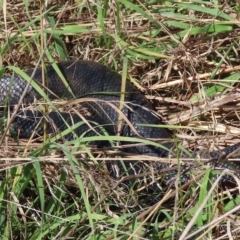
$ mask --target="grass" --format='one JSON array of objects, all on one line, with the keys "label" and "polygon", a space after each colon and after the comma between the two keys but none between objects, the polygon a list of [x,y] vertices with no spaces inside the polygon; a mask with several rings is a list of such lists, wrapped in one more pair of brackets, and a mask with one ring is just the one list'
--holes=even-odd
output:
[{"label": "grass", "polygon": [[[239,5],[234,1],[223,2],[217,1],[129,1],[121,0],[116,2],[106,1],[86,2],[75,1],[52,3],[42,12],[40,2],[28,1],[13,3],[1,2],[2,11],[0,41],[2,73],[8,74],[14,72],[22,75],[24,70],[34,67],[36,63],[47,64],[73,58],[93,60],[104,64],[121,73],[124,79],[128,78],[150,101],[163,118],[164,126],[172,130],[176,144],[181,142],[182,150],[193,152],[211,151],[231,145],[239,141],[239,69]],[[105,165],[100,160],[107,160],[126,159],[126,154],[117,152],[112,148],[104,152],[94,148],[93,141],[106,140],[110,136],[86,137],[82,136],[81,142],[76,140],[68,144],[55,140],[61,136],[49,138],[28,139],[13,139],[7,134],[1,146],[0,223],[0,239],[199,239],[239,239],[238,214],[239,196],[233,188],[217,191],[216,174],[220,173],[205,166],[191,171],[192,180],[185,187],[178,184],[176,189],[169,189],[155,206],[145,207],[139,212],[136,193],[126,187],[122,180],[118,182],[110,177]],[[48,99],[42,90],[37,88],[49,109],[69,108],[70,103],[60,102],[55,103]],[[112,144],[116,141],[124,141],[142,143],[147,141],[116,136],[111,138]],[[129,156],[133,159],[150,161],[154,159],[147,156]],[[118,209],[114,206],[126,203],[134,207]],[[157,161],[169,161],[164,158]],[[180,164],[176,164],[176,168],[180,168]]]}]

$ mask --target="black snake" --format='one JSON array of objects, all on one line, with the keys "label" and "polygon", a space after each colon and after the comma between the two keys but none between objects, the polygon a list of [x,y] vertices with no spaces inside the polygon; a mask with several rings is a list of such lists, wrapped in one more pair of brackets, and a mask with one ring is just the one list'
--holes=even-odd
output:
[{"label": "black snake", "polygon": [[[118,129],[119,123],[119,112],[121,89],[121,76],[117,73],[110,70],[102,64],[90,61],[67,61],[56,64],[58,69],[69,85],[68,88],[56,71],[53,66],[47,66],[45,70],[46,75],[46,85],[49,92],[49,97],[70,98],[88,98],[89,101],[85,103],[91,115],[87,120],[94,123],[92,129],[86,122],[74,130],[75,136],[81,137],[85,132],[87,136],[94,136],[98,134],[102,131],[101,126],[106,130],[108,134],[114,136],[137,137],[141,139],[153,139],[158,140],[159,145],[147,145],[139,144],[123,150],[129,153],[159,157],[168,158],[170,150],[173,146],[172,138],[167,129],[155,126],[162,123],[160,117],[154,113],[154,109],[142,94],[129,82],[127,82],[124,94],[124,104],[121,110],[124,114],[120,133]],[[0,102],[12,105],[17,105],[28,83],[19,76],[15,74],[13,77],[3,76],[0,83]],[[15,117],[12,123],[12,129],[19,134],[20,137],[26,138],[30,137],[43,115],[40,111],[32,111],[28,110],[19,112]],[[111,175],[115,177],[119,177],[125,173],[130,175],[143,173],[148,170],[148,163],[141,161],[128,160],[123,166],[119,161],[108,164]],[[49,128],[49,133],[57,130],[62,131],[76,123],[84,121],[78,114],[73,114],[54,112],[50,112],[48,116]],[[39,95],[30,84],[24,98],[23,103],[32,103]],[[220,167],[239,170],[239,164],[224,161],[218,165]],[[159,170],[168,168],[170,164],[157,161],[152,164],[154,170]],[[42,71],[39,67],[34,74],[33,80],[40,85],[42,78]],[[147,190],[150,193],[158,189],[163,192],[162,184],[153,183]],[[165,173],[164,182],[171,180],[176,174],[176,170]],[[239,147],[240,143],[226,149],[222,150],[223,155],[227,155]],[[150,196],[151,201],[148,204],[152,204],[161,198],[160,192],[156,197]],[[189,180],[188,174],[181,175],[181,182],[184,183]],[[69,133],[64,136],[68,141],[74,138],[74,133]],[[212,152],[209,156],[217,161],[220,155]],[[97,146],[104,146],[105,142],[99,142]],[[32,76],[33,70],[27,72],[27,75]],[[42,135],[42,128],[36,132]],[[130,142],[121,142],[122,146]]]}]

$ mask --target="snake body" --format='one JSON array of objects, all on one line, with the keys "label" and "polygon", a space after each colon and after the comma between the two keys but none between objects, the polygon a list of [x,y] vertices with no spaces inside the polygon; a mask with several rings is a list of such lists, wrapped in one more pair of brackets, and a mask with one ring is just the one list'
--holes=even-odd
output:
[{"label": "snake body", "polygon": [[[137,145],[124,150],[130,153],[159,157],[169,157],[169,153],[173,145],[169,131],[165,128],[155,126],[162,123],[160,117],[154,113],[154,109],[144,96],[129,82],[126,82],[124,97],[124,104],[121,111],[124,115],[120,132],[118,131],[119,121],[119,110],[120,104],[121,86],[122,82],[119,74],[96,62],[83,61],[67,61],[58,63],[56,68],[50,65],[45,68],[46,84],[50,98],[84,98],[89,99],[85,103],[91,115],[87,120],[95,123],[93,130],[85,123],[75,129],[74,134],[70,133],[65,136],[66,140],[70,140],[77,136],[81,136],[88,131],[87,136],[92,136],[98,134],[100,130],[99,126],[102,126],[109,134],[114,136],[118,135],[126,137],[136,137],[144,139],[154,139],[161,140],[159,146],[155,145]],[[3,76],[0,83],[0,102],[12,105],[18,104],[19,100],[27,86],[27,82],[21,77],[15,74],[13,77]],[[33,112],[28,110],[17,113],[12,123],[12,128],[18,133],[20,137],[29,138],[44,115],[39,111]],[[50,112],[48,116],[49,126],[49,133],[57,129],[60,131],[67,129],[68,126],[83,121],[82,117],[77,114],[73,114],[54,112]],[[125,161],[125,168],[118,160],[116,164],[111,163],[109,167],[110,174],[114,177],[118,177],[123,174],[129,174],[129,175],[142,173],[147,170],[147,164],[136,160]],[[40,97],[31,85],[29,85],[23,103],[31,103],[36,98]],[[33,75],[32,79],[40,85],[42,78],[42,71],[39,67],[33,74],[33,70],[26,72],[28,76]],[[239,164],[226,162],[220,163],[220,167],[239,170]],[[169,164],[157,161],[153,165],[153,170],[159,170],[168,168]],[[227,155],[239,147],[240,143],[230,147],[226,148],[222,151],[224,155]],[[171,171],[165,174],[165,182],[176,176],[176,171]],[[162,190],[161,184],[154,184],[148,188],[148,192],[158,189]],[[188,174],[183,174],[180,179],[184,183],[189,180]],[[156,197],[152,197],[151,205],[160,199],[160,192]],[[56,71],[60,71],[62,75],[69,85],[68,88]],[[212,153],[210,157],[218,159],[218,153]],[[99,147],[104,143],[98,142]],[[42,134],[40,129],[37,134]],[[127,143],[122,142],[123,145]]]}]

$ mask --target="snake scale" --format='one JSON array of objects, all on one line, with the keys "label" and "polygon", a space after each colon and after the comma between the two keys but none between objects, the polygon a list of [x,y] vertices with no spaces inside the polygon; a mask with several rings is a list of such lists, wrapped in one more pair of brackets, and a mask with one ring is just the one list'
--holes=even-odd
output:
[{"label": "snake scale", "polygon": [[[102,64],[90,61],[78,60],[80,61],[65,61],[57,64],[57,67],[69,85],[68,89],[51,64],[45,68],[46,83],[50,98],[81,98],[95,99],[85,103],[91,115],[87,120],[96,123],[91,128],[86,122],[75,129],[74,133],[69,133],[63,137],[68,140],[72,140],[76,136],[82,136],[85,132],[87,136],[96,136],[101,130],[99,126],[103,127],[109,135],[115,136],[118,134],[125,137],[136,137],[144,139],[157,139],[161,141],[159,146],[139,144],[123,150],[129,153],[140,155],[145,155],[157,157],[168,158],[170,150],[173,146],[172,136],[166,128],[152,126],[161,124],[161,119],[154,111],[153,107],[147,100],[130,82],[126,82],[126,86],[124,96],[124,104],[121,110],[124,115],[120,134],[118,130],[119,112],[115,109],[120,107],[121,83],[121,75],[111,70]],[[12,77],[6,76],[2,76],[0,84],[0,102],[6,104],[17,105],[27,85],[26,81],[16,74]],[[29,138],[42,119],[43,115],[40,111],[27,111],[20,111],[15,117],[12,123],[12,128],[21,138]],[[148,171],[148,163],[135,160],[124,161],[124,165],[118,161],[108,164],[108,168],[112,176],[116,178],[122,175],[135,175]],[[52,111],[47,117],[48,121],[48,132],[62,131],[75,124],[84,120],[77,114],[61,113]],[[157,202],[161,197],[164,192],[162,185],[176,176],[176,169],[165,173],[164,180],[159,183],[153,183],[147,188],[147,192],[150,196],[148,202],[151,205]],[[31,85],[29,85],[23,103],[32,103],[35,99],[40,97]],[[240,169],[240,164],[224,161],[218,165],[218,167],[236,170]],[[170,164],[157,161],[150,166],[155,170],[160,170],[168,168]],[[39,67],[34,74],[33,80],[40,85],[42,78],[42,71]],[[226,148],[221,151],[224,156],[232,152],[240,146],[240,143],[230,147]],[[186,183],[189,179],[188,174],[183,173],[181,177],[181,183]],[[209,155],[212,159],[218,160],[219,155],[217,152]],[[97,142],[98,147],[104,146],[105,142]],[[31,77],[33,70],[25,72]],[[41,128],[36,133],[42,134]],[[129,142],[121,142],[123,146]],[[152,182],[153,178],[148,181]]]}]

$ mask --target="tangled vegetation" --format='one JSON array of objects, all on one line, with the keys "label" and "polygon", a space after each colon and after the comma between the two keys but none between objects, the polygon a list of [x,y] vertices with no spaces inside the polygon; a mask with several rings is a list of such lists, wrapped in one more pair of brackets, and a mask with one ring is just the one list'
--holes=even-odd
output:
[{"label": "tangled vegetation", "polygon": [[[162,117],[165,125],[184,149],[193,152],[218,150],[238,142],[240,133],[239,115],[240,43],[240,5],[238,1],[205,0],[179,1],[150,0],[146,1],[111,0],[97,1],[69,1],[51,0],[46,4],[40,1],[24,0],[1,1],[0,47],[1,55],[1,74],[20,73],[24,70],[69,59],[85,59],[103,63],[129,79],[146,97]],[[110,149],[103,152],[87,142],[80,144],[77,140],[73,145],[60,141],[55,141],[50,137],[42,137],[30,139],[19,139],[4,131],[9,119],[2,118],[2,130],[0,161],[1,172],[0,193],[0,239],[235,239],[239,239],[239,206],[238,187],[226,189],[219,191],[216,184],[209,180],[214,173],[210,168],[204,167],[196,178],[183,188],[170,189],[159,203],[152,207],[137,208],[137,202],[131,207],[122,207],[133,195],[123,182],[111,178],[102,160],[114,162],[120,153]],[[62,100],[55,103],[60,110],[66,101]],[[147,156],[137,156],[139,160],[153,160]],[[38,107],[49,104],[43,101]],[[71,107],[63,110],[71,111]]]}]

